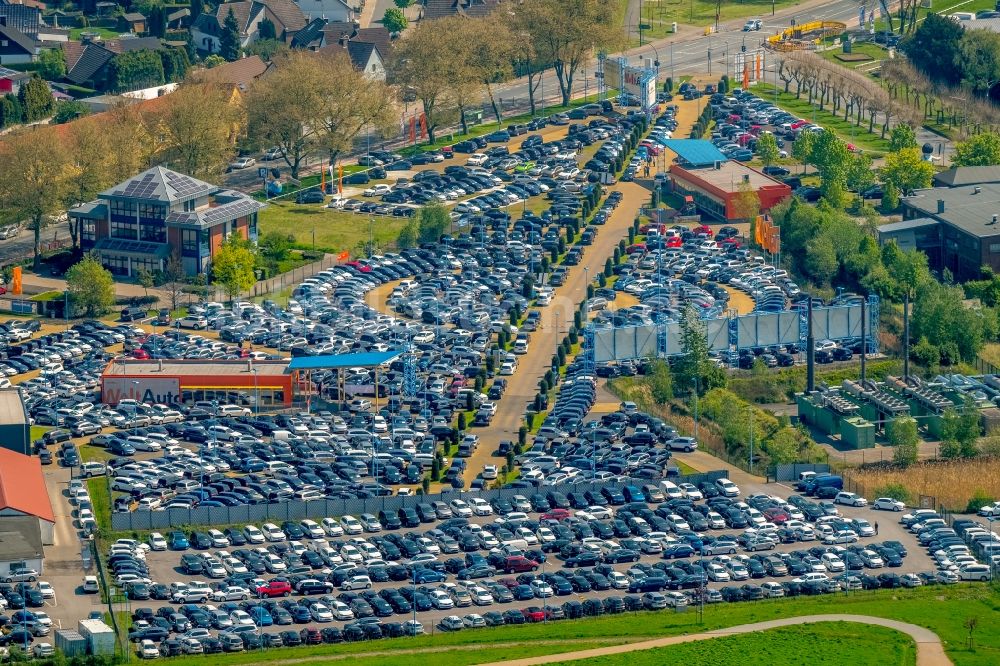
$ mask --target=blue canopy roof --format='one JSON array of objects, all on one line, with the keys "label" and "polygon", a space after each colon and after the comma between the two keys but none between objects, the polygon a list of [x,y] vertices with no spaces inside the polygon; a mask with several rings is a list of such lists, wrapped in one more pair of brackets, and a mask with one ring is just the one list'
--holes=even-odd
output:
[{"label": "blue canopy roof", "polygon": [[709,141],[698,139],[670,139],[665,142],[666,147],[676,153],[681,162],[695,167],[712,165],[716,162],[725,162],[728,158]]},{"label": "blue canopy roof", "polygon": [[391,350],[383,352],[369,352],[345,354],[310,356],[301,356],[292,358],[287,368],[288,371],[319,369],[334,369],[352,367],[375,367],[391,360],[402,354],[403,350]]}]

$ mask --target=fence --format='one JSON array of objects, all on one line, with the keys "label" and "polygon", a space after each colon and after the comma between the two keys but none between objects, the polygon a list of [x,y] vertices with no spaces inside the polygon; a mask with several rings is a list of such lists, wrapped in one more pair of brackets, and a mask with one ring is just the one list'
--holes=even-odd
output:
[{"label": "fence", "polygon": [[[243,295],[249,298],[257,297],[275,293],[290,286],[296,286],[304,280],[322,271],[337,265],[338,261],[335,255],[325,254],[322,259],[281,274],[266,280],[257,281],[248,293]],[[224,301],[229,299],[223,290],[216,288],[209,291],[209,300]]]},{"label": "fence", "polygon": [[776,465],[774,469],[774,479],[777,481],[793,481],[798,480],[798,477],[801,472],[810,471],[817,473],[826,473],[830,472],[830,465],[826,464],[797,463],[785,464]]},{"label": "fence", "polygon": [[[405,496],[392,496],[357,499],[328,499],[312,501],[296,501],[227,507],[197,507],[190,509],[174,509],[163,511],[142,511],[114,513],[111,517],[112,530],[117,531],[137,531],[165,529],[174,526],[210,525],[214,526],[290,520],[319,519],[326,517],[367,513],[376,514],[380,511],[396,512],[403,507],[413,507],[421,503],[448,500],[473,494],[456,492]],[[607,488],[620,489],[627,485],[641,485],[653,482],[648,479],[637,479],[621,482],[593,482],[545,487],[539,490],[567,493],[579,493]],[[532,489],[508,488],[478,491],[473,495],[489,501],[498,498],[510,498],[518,494],[529,494]],[[679,480],[696,484],[705,481],[713,482],[720,478],[728,478],[728,472],[723,470],[683,476]]]}]

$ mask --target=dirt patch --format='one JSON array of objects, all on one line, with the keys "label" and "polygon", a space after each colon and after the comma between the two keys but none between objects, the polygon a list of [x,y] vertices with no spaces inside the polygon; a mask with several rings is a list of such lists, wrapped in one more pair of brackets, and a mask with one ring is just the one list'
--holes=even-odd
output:
[{"label": "dirt patch", "polygon": [[753,311],[755,304],[753,300],[749,295],[742,291],[726,285],[722,286],[730,294],[729,308],[735,310],[741,315],[747,314]]},{"label": "dirt patch", "polygon": [[835,59],[845,62],[865,62],[874,60],[874,58],[869,55],[862,53],[841,53],[833,55]]}]

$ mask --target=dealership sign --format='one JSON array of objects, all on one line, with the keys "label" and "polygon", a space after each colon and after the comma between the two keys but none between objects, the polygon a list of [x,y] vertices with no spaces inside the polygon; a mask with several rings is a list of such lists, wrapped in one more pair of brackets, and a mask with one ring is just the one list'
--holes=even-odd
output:
[{"label": "dealership sign", "polygon": [[620,91],[622,97],[631,97],[638,101],[641,108],[648,109],[654,106],[656,102],[656,70],[652,68],[629,66],[624,58],[606,59],[603,68],[603,74],[606,88]]},{"label": "dealership sign", "polygon": [[148,403],[172,404],[181,402],[179,379],[166,377],[144,378],[118,377],[105,376],[102,381],[102,402],[112,405],[116,405],[122,400],[128,399]]}]

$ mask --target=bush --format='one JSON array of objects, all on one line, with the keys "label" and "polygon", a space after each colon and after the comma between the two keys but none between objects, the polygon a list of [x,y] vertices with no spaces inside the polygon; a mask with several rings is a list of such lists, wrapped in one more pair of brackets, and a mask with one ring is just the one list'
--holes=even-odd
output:
[{"label": "bush", "polygon": [[976,490],[966,507],[965,511],[968,513],[976,514],[981,508],[994,502],[995,499],[981,490]]},{"label": "bush", "polygon": [[912,500],[912,495],[907,487],[900,483],[893,483],[876,489],[875,494],[876,497],[889,497],[908,504]]}]

